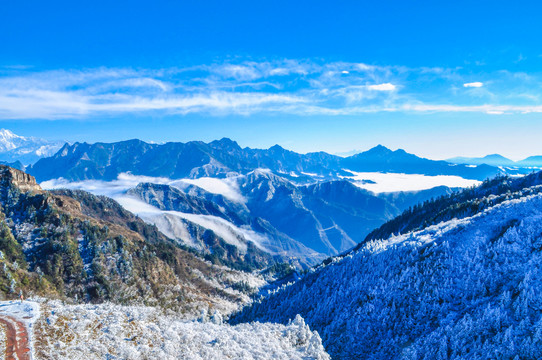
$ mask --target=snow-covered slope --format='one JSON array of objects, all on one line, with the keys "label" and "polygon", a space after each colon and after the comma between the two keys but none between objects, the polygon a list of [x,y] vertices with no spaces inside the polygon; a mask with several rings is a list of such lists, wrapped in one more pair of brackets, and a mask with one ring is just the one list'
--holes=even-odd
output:
[{"label": "snow-covered slope", "polygon": [[11,162],[19,161],[26,165],[34,163],[41,158],[51,156],[57,152],[65,142],[59,141],[53,141],[32,137],[25,137],[17,135],[6,129],[0,129],[0,160]]},{"label": "snow-covered slope", "polygon": [[289,325],[255,323],[232,326],[222,323],[221,315],[217,313],[209,315],[204,313],[198,321],[186,321],[176,318],[174,314],[165,315],[154,308],[146,307],[112,305],[107,303],[98,305],[73,305],[63,306],[58,300],[42,304],[42,316],[36,327],[36,335],[40,337],[35,347],[38,359],[72,360],[77,359],[123,359],[127,360],[146,359],[192,359],[196,360],[221,359],[284,359],[301,360],[306,359],[325,360],[329,358],[322,345],[318,334],[310,330],[301,317],[296,317]]},{"label": "snow-covered slope", "polygon": [[317,269],[294,284],[283,288],[237,315],[232,323],[257,320],[262,321],[285,322],[300,313],[309,325],[320,333],[325,347],[334,358],[347,359],[524,359],[533,359],[542,357],[542,269],[542,195],[537,194],[503,202],[471,217],[444,222],[419,231],[367,243],[356,252]]}]

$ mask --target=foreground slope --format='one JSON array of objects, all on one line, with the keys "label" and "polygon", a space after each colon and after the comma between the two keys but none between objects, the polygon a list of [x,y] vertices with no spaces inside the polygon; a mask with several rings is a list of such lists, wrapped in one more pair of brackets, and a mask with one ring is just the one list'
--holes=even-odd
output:
[{"label": "foreground slope", "polygon": [[35,349],[36,359],[70,360],[75,359],[123,359],[129,360],[150,359],[188,359],[192,360],[225,359],[257,359],[326,360],[330,357],[325,351],[317,332],[312,332],[299,316],[289,325],[255,323],[232,326],[222,323],[220,314],[203,315],[198,321],[184,321],[174,314],[166,315],[155,308],[138,306],[119,306],[108,303],[97,305],[63,305],[57,301],[40,304],[43,316],[35,324]]},{"label": "foreground slope", "polygon": [[436,359],[535,358],[542,356],[542,300],[539,295],[542,289],[542,195],[525,195],[517,199],[508,200],[460,220],[454,219],[413,232],[387,239],[368,242],[355,252],[326,266],[322,266],[292,285],[279,289],[276,293],[245,309],[233,318],[233,323],[256,320],[261,321],[286,322],[300,313],[312,329],[318,331],[328,352],[336,359]]}]

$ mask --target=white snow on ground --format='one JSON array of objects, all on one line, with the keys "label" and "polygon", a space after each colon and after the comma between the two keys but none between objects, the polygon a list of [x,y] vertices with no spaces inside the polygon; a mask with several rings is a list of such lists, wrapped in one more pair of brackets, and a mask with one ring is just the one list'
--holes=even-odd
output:
[{"label": "white snow on ground", "polygon": [[13,317],[16,320],[25,324],[29,337],[28,341],[30,346],[32,357],[33,359],[37,359],[35,355],[35,350],[33,344],[33,334],[34,326],[40,315],[40,307],[38,303],[31,301],[25,301],[21,303],[20,301],[0,301],[0,315],[4,315]]},{"label": "white snow on ground", "polygon": [[430,189],[438,186],[459,187],[467,187],[479,185],[481,181],[465,179],[458,176],[445,175],[431,176],[416,174],[388,173],[370,172],[356,172],[346,169],[344,170],[354,174],[354,176],[344,177],[345,178],[354,180],[354,184],[359,187],[376,193],[404,191],[416,191]]},{"label": "white snow on ground", "polygon": [[232,326],[222,323],[220,314],[207,315],[202,313],[202,320],[189,322],[176,319],[173,315],[165,315],[155,308],[130,306],[130,307],[109,304],[91,305],[73,305],[63,306],[58,300],[42,304],[43,317],[37,322],[41,340],[36,353],[41,358],[52,358],[60,360],[97,359],[261,359],[330,359],[321,344],[321,340],[317,333],[310,330],[301,317],[298,317],[288,325],[251,323]]}]

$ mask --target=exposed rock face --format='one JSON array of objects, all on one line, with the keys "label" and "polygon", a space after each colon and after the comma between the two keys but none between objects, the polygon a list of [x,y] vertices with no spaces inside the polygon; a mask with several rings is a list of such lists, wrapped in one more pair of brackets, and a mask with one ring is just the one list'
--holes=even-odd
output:
[{"label": "exposed rock face", "polygon": [[12,186],[16,186],[20,191],[25,192],[41,192],[43,191],[36,181],[34,177],[22,171],[4,165],[0,165],[0,185],[2,189],[11,187]]}]

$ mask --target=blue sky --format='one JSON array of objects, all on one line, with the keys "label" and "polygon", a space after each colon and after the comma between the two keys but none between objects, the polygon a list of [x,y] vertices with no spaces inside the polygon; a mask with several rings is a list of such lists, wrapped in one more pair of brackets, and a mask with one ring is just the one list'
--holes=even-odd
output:
[{"label": "blue sky", "polygon": [[355,149],[365,150],[379,143],[433,158],[498,153],[517,159],[542,152],[539,136],[542,130],[542,53],[539,15],[542,8],[537,2],[461,1],[370,1],[167,1],[149,1],[3,2],[0,17],[0,126],[21,134],[73,141],[113,141],[137,137],[149,141],[213,140],[227,135],[244,146],[267,147],[276,143],[299,152],[316,151],[343,152]]}]

